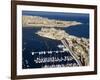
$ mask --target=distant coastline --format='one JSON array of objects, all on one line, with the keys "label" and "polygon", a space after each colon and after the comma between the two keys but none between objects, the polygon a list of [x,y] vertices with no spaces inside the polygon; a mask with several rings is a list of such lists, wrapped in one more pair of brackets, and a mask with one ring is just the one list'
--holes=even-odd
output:
[{"label": "distant coastline", "polygon": [[25,27],[66,27],[78,25],[83,24],[81,22],[73,21],[66,21],[53,19],[49,19],[45,17],[35,16],[31,16],[23,15],[22,18],[22,26]]}]

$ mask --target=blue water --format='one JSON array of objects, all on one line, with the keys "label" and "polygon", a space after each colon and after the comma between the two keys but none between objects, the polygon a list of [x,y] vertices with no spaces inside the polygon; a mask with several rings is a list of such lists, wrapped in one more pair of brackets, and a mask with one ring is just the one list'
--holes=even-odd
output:
[{"label": "blue water", "polygon": [[[23,27],[22,30],[22,37],[23,35],[22,42],[22,46],[23,44],[22,48],[23,50],[22,55],[23,59],[22,57],[23,61],[22,60],[23,64],[22,67],[23,69],[34,68],[40,68],[46,64],[50,65],[51,64],[53,63],[36,64],[34,61],[34,59],[36,59],[39,55],[40,54],[32,55],[32,52],[44,51],[48,51],[53,50],[51,51],[58,50],[62,50],[58,48],[57,45],[62,44],[60,41],[50,39],[41,37],[36,34],[34,34],[42,28],[27,27]],[[59,28],[64,30],[71,35],[73,35],[79,37],[89,38],[89,14],[72,13],[59,13],[55,12],[57,13],[47,12],[41,12],[31,11],[33,12],[27,11],[23,11],[23,14],[21,15],[28,15],[37,16],[46,17],[50,19],[64,20],[69,21],[78,21],[82,23],[81,25],[73,26],[67,27],[69,28]],[[55,53],[51,54],[53,55],[48,54],[44,55],[41,56],[44,57],[56,56],[60,57],[62,53],[57,54]],[[69,62],[71,61],[62,62],[54,63],[57,64],[62,64],[71,63],[75,63],[74,59],[73,61]],[[63,53],[62,57],[67,56],[72,56],[69,54]]]}]

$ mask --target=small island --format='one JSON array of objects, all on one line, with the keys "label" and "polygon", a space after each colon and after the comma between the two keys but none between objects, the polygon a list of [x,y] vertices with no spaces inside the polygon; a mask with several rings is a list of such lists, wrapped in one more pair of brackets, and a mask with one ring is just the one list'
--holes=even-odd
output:
[{"label": "small island", "polygon": [[31,16],[23,15],[22,18],[22,23],[23,27],[33,27],[31,26],[38,27],[66,27],[78,25],[83,24],[81,22],[73,21],[66,21],[53,19],[49,19],[45,17],[35,16]]}]

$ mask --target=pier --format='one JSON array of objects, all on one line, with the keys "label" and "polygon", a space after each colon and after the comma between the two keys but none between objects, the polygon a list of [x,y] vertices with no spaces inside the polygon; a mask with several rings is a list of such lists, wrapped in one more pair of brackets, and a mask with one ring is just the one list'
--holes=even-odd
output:
[{"label": "pier", "polygon": [[44,51],[36,52],[32,52],[32,55],[37,54],[41,55],[42,54],[47,54],[58,53],[69,52],[67,49],[65,50],[63,50],[59,51],[61,50],[53,51]]}]

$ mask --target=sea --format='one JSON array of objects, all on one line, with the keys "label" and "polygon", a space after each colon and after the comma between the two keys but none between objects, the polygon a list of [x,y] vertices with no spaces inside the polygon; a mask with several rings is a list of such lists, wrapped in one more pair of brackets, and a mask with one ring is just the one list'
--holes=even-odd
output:
[{"label": "sea", "polygon": [[[41,27],[28,27],[28,26],[26,27],[22,26],[22,68],[24,69],[28,69],[45,68],[49,68],[54,67],[52,68],[61,67],[74,67],[73,64],[76,64],[76,66],[78,66],[76,62],[74,59],[68,60],[64,60],[66,56],[67,57],[72,57],[69,52],[61,52],[55,53],[57,52],[53,52],[50,54],[49,55],[48,51],[62,51],[62,48],[59,48],[58,45],[62,45],[61,41],[57,40],[54,40],[47,38],[42,37],[36,34],[35,33],[40,30],[41,30]],[[52,19],[68,21],[77,21],[82,23],[82,24],[74,26],[67,27],[61,28],[59,29],[65,30],[68,34],[76,36],[81,38],[82,37],[89,39],[89,14],[79,13],[69,13],[63,12],[65,13],[59,12],[50,12],[34,11],[22,11],[22,15],[35,16],[46,17],[44,18]],[[59,61],[39,63],[40,62],[36,63],[35,61],[40,59],[43,60],[41,59],[45,58],[49,59],[53,57],[57,59],[59,59]],[[39,52],[45,52],[45,54],[39,54]],[[61,62],[60,59],[63,59]],[[34,53],[36,54],[33,54]],[[57,66],[54,66],[55,65]]]}]

